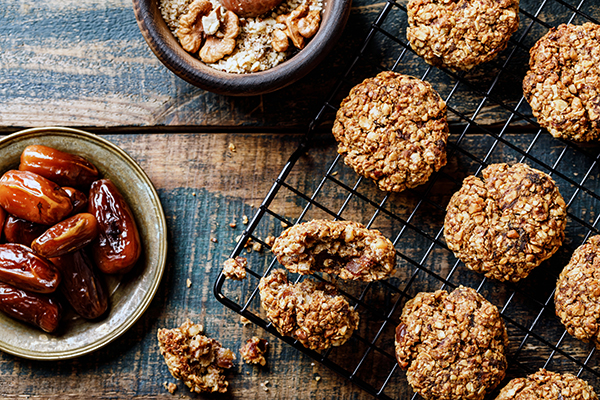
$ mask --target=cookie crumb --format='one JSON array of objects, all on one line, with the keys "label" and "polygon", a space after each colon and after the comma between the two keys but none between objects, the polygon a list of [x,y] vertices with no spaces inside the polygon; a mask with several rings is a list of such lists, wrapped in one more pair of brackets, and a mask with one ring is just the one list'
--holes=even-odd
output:
[{"label": "cookie crumb", "polygon": [[261,252],[262,250],[262,245],[260,243],[256,242],[252,244],[252,250],[254,250],[256,252]]},{"label": "cookie crumb", "polygon": [[331,176],[337,176],[338,175],[338,171],[333,171],[335,172],[331,173]]},{"label": "cookie crumb", "polygon": [[230,222],[232,223],[229,223],[229,226],[232,228],[236,228],[237,226],[238,225],[234,222]]},{"label": "cookie crumb", "polygon": [[289,224],[283,221],[282,220],[280,224],[282,228],[286,228],[290,225]]},{"label": "cookie crumb", "polygon": [[246,278],[247,259],[243,257],[237,257],[234,259],[230,258],[225,261],[223,265],[223,273],[228,279],[237,280],[242,280]]},{"label": "cookie crumb", "polygon": [[232,152],[236,152],[237,150],[236,146],[234,145],[236,144],[230,143],[229,142],[228,149]]},{"label": "cookie crumb", "polygon": [[243,325],[244,326],[249,325],[247,324],[251,323],[251,321],[245,317],[244,316],[240,316],[240,321]]},{"label": "cookie crumb", "polygon": [[191,287],[192,283],[192,281],[188,278],[186,281],[186,285],[189,289]]},{"label": "cookie crumb", "polygon": [[319,382],[321,379],[322,378],[318,375],[317,375],[314,377],[315,381]]},{"label": "cookie crumb", "polygon": [[243,215],[242,219],[242,223],[245,225],[247,225],[249,221],[248,217],[245,215]]},{"label": "cookie crumb", "polygon": [[210,239],[213,243],[217,243],[218,241],[218,239],[214,237],[210,238]]},{"label": "cookie crumb", "polygon": [[174,393],[177,389],[177,385],[171,382],[164,382],[164,384],[163,384],[165,388],[169,393],[174,394]]},{"label": "cookie crumb", "polygon": [[275,237],[270,235],[264,239],[265,244],[270,247],[272,247],[275,241]]},{"label": "cookie crumb", "polygon": [[[240,349],[240,353],[244,361],[249,364],[259,364],[262,366],[266,366],[266,358],[265,356],[268,350],[268,342],[264,339],[253,336],[252,338],[247,340],[246,344],[243,345]],[[265,380],[265,384],[269,383]]]}]

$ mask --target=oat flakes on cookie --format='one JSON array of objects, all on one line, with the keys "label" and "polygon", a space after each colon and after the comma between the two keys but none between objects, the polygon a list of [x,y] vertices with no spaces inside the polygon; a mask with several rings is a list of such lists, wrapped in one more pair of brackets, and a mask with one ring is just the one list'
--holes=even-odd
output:
[{"label": "oat flakes on cookie", "polygon": [[338,143],[338,153],[344,157],[344,162],[351,167],[360,175],[373,180],[381,190],[399,192],[425,183],[431,174],[446,164],[446,144],[449,132],[446,117],[446,104],[430,84],[419,79],[390,71],[386,71],[365,80],[351,89],[350,94],[343,100],[337,113],[332,132]]},{"label": "oat flakes on cookie", "polygon": [[583,380],[569,373],[561,374],[541,369],[539,371],[524,378],[517,378],[513,379],[503,388],[498,396],[495,400],[599,400],[592,387]]},{"label": "oat flakes on cookie", "polygon": [[440,67],[447,67],[457,70],[468,70],[479,64],[489,61],[506,48],[510,36],[518,29],[519,21],[518,13],[519,9],[519,0],[459,0],[451,1],[429,0],[410,0],[407,7],[408,19],[407,37],[413,50],[429,64]]},{"label": "oat flakes on cookie", "polygon": [[396,252],[392,243],[377,230],[365,228],[361,223],[347,221],[312,220],[287,229],[275,240],[272,250],[279,262],[292,273],[309,274],[316,272],[323,272],[336,275],[342,279],[368,281],[380,280],[390,276],[395,270]]},{"label": "oat flakes on cookie", "polygon": [[460,286],[449,294],[443,290],[419,293],[416,297],[407,302],[402,312],[400,323],[396,329],[395,346],[396,357],[400,367],[407,370],[407,379],[412,388],[425,399],[448,400],[463,399],[476,400],[483,399],[486,394],[498,385],[504,377],[507,366],[505,351],[508,344],[508,336],[502,319],[497,308],[471,288]]},{"label": "oat flakes on cookie", "polygon": [[285,270],[275,270],[268,276],[260,280],[259,288],[262,306],[266,312],[267,317],[273,324],[280,334],[292,337],[298,340],[306,347],[312,350],[322,350],[343,344],[349,339],[359,323],[359,315],[343,296],[338,295],[334,285],[322,283],[318,284],[308,278],[297,284],[289,284]]},{"label": "oat flakes on cookie", "polygon": [[219,342],[202,334],[203,330],[202,325],[195,324],[188,319],[180,327],[171,329],[159,329],[157,335],[161,354],[164,358],[170,372],[175,378],[180,379],[189,387],[190,391],[198,393],[205,392],[218,392],[223,393],[227,392],[228,383],[225,379],[224,370],[232,367],[235,356],[231,350],[222,347]]},{"label": "oat flakes on cookie", "polygon": [[587,242],[575,250],[570,261],[561,273],[558,280],[554,298],[556,314],[571,335],[581,340],[594,343],[596,348],[600,349],[600,235],[589,238]]},{"label": "oat flakes on cookie", "polygon": [[553,28],[534,45],[530,51],[530,69],[523,80],[523,92],[532,109],[533,114],[540,125],[548,130],[554,137],[581,141],[600,140],[600,25],[586,23],[582,25],[561,25],[557,28]]},{"label": "oat flakes on cookie", "polygon": [[563,242],[566,223],[566,205],[553,180],[546,174],[523,164],[493,164],[482,170],[482,179],[471,175],[465,179],[460,190],[453,195],[448,205],[444,226],[444,234],[448,247],[469,268],[497,280],[515,282],[525,277],[543,261],[551,257],[558,249]]}]

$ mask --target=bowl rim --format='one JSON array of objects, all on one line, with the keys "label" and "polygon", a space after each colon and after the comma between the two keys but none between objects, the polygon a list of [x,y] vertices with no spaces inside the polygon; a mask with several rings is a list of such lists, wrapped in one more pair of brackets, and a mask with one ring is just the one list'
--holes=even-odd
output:
[{"label": "bowl rim", "polygon": [[122,158],[135,172],[137,176],[146,187],[149,192],[154,204],[158,218],[159,230],[164,232],[164,239],[159,242],[157,266],[145,295],[140,303],[130,315],[113,331],[96,341],[85,346],[69,350],[63,350],[48,352],[41,352],[34,350],[24,350],[16,346],[0,344],[1,351],[26,359],[39,360],[63,360],[78,357],[93,352],[117,339],[136,323],[149,307],[158,289],[166,268],[167,250],[167,230],[165,214],[157,192],[149,177],[137,162],[122,149],[113,143],[95,134],[77,129],[64,127],[38,127],[18,131],[0,139],[0,148],[16,138],[42,136],[50,134],[55,134],[75,137],[82,136],[86,139],[108,148]]},{"label": "bowl rim", "polygon": [[169,69],[178,76],[191,84],[212,92],[225,95],[242,96],[265,94],[275,91],[293,83],[306,75],[320,63],[332,49],[341,36],[349,16],[352,0],[324,0],[330,3],[330,8],[324,7],[321,25],[317,33],[304,48],[289,59],[274,67],[264,71],[245,74],[238,74],[221,71],[210,67],[183,50],[167,26],[158,8],[158,0],[132,0],[136,19],[141,32],[149,47],[160,61]]}]

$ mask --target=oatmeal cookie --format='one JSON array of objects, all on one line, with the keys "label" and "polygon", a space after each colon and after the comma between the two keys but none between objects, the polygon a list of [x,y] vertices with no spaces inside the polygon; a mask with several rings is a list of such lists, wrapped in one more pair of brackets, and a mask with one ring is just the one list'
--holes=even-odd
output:
[{"label": "oatmeal cookie", "polygon": [[592,341],[599,350],[600,348],[600,234],[591,238],[584,244],[576,249],[571,259],[560,275],[558,280],[554,298],[555,302],[556,314],[571,335],[586,342]]},{"label": "oatmeal cookie", "polygon": [[351,89],[350,94],[343,100],[337,113],[332,132],[338,143],[338,153],[344,156],[344,162],[351,167],[360,175],[375,181],[381,190],[399,192],[425,183],[431,174],[446,164],[446,144],[449,132],[446,117],[446,104],[430,84],[413,77],[387,71],[365,80]]},{"label": "oatmeal cookie", "polygon": [[264,339],[254,336],[248,340],[240,349],[240,353],[244,361],[249,364],[258,364],[262,366],[266,366],[266,354],[268,350],[268,342]]},{"label": "oatmeal cookie", "polygon": [[530,69],[523,80],[523,92],[532,109],[533,114],[540,125],[548,130],[554,137],[582,141],[596,140],[600,138],[600,25],[586,23],[582,25],[561,25],[557,28],[553,28],[534,45],[530,51]]},{"label": "oatmeal cookie", "polygon": [[448,205],[444,226],[444,234],[448,247],[470,269],[483,273],[488,277],[502,281],[510,281],[515,282],[525,277],[543,261],[551,257],[558,249],[563,242],[566,223],[566,205],[553,180],[546,174],[523,164],[492,164],[482,171],[482,179],[471,175],[465,179],[460,190],[453,195]]},{"label": "oatmeal cookie", "polygon": [[561,374],[540,369],[539,371],[524,378],[517,378],[513,379],[503,388],[498,396],[495,400],[555,400],[559,399],[564,400],[599,400],[592,387],[583,380],[569,373]]},{"label": "oatmeal cookie", "polygon": [[292,273],[309,274],[316,272],[323,272],[338,275],[341,279],[371,281],[383,279],[395,272],[396,254],[393,244],[378,231],[365,228],[361,223],[345,221],[313,220],[287,229],[275,240],[272,250],[279,262]]},{"label": "oatmeal cookie", "polygon": [[193,324],[188,318],[181,327],[170,329],[159,329],[157,335],[161,354],[164,358],[170,372],[175,378],[180,379],[189,387],[192,392],[219,392],[223,393],[227,392],[228,383],[225,379],[224,370],[232,367],[235,356],[231,350],[222,347],[220,343],[214,339],[202,335],[203,327],[198,324]]},{"label": "oatmeal cookie", "polygon": [[508,344],[508,336],[502,319],[496,307],[471,288],[461,286],[450,294],[442,290],[431,293],[422,292],[406,303],[400,318],[401,322],[396,329],[395,347],[396,357],[400,367],[407,370],[407,379],[412,388],[425,399],[437,399],[442,400],[465,399],[474,400],[483,399],[485,394],[497,386],[504,377],[507,364],[505,349]]},{"label": "oatmeal cookie", "polygon": [[359,324],[359,315],[344,297],[340,296],[333,285],[322,283],[318,284],[308,278],[297,284],[289,284],[285,270],[274,270],[269,276],[261,278],[259,286],[262,306],[265,310],[268,318],[281,335],[294,337],[306,347],[312,350],[323,350],[333,346],[339,346],[345,343],[350,337]]},{"label": "oatmeal cookie", "polygon": [[234,280],[245,280],[246,276],[247,259],[243,257],[237,257],[235,258],[230,258],[225,261],[223,265],[223,273],[226,278]]},{"label": "oatmeal cookie", "polygon": [[451,1],[429,0],[410,0],[407,7],[408,19],[407,37],[413,50],[429,64],[440,67],[447,67],[457,70],[468,70],[481,63],[489,61],[506,48],[510,36],[518,29],[519,21],[518,13],[519,9],[519,0],[459,0]]}]

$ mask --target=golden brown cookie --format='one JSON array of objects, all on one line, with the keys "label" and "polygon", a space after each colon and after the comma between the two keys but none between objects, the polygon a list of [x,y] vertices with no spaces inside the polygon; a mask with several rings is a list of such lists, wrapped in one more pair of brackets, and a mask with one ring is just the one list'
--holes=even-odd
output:
[{"label": "golden brown cookie", "polygon": [[202,325],[194,324],[188,319],[181,327],[170,329],[159,329],[157,334],[160,350],[171,373],[175,378],[180,379],[189,387],[190,391],[198,393],[205,392],[218,392],[223,393],[227,392],[228,383],[225,379],[224,370],[232,367],[235,356],[231,350],[222,347],[219,342],[202,334],[203,330]]},{"label": "golden brown cookie", "polygon": [[265,309],[267,317],[273,324],[280,334],[293,337],[306,347],[312,350],[321,350],[344,344],[350,337],[359,324],[359,315],[343,296],[338,295],[334,285],[322,283],[318,284],[308,278],[297,284],[289,284],[285,270],[274,270],[269,276],[261,278],[259,286],[262,307]]},{"label": "golden brown cookie", "polygon": [[496,307],[471,288],[460,286],[450,294],[442,290],[431,293],[424,291],[406,303],[396,330],[395,347],[396,357],[401,368],[407,369],[407,379],[412,388],[425,399],[448,400],[463,399],[476,400],[483,399],[485,394],[497,386],[504,377],[507,364],[505,349],[508,344],[508,336],[502,319]]},{"label": "golden brown cookie", "polygon": [[561,273],[558,280],[554,298],[555,302],[556,314],[571,335],[586,342],[593,342],[598,349],[600,349],[600,234],[591,238],[584,244],[576,249],[571,259]]},{"label": "golden brown cookie", "polygon": [[338,153],[344,157],[344,162],[351,167],[360,175],[373,180],[381,190],[399,192],[425,183],[431,174],[446,164],[446,144],[448,136],[448,127],[446,117],[446,104],[429,84],[416,78],[388,71],[365,80],[351,89],[350,94],[343,100],[337,113],[332,132],[338,143]]},{"label": "golden brown cookie", "polygon": [[460,190],[453,195],[448,205],[444,226],[444,234],[448,247],[470,269],[483,273],[488,277],[502,281],[510,281],[515,282],[525,277],[543,261],[551,257],[558,249],[563,242],[566,223],[566,205],[553,180],[546,174],[523,164],[493,164],[482,170],[482,179],[471,175],[465,179]]},{"label": "golden brown cookie", "polygon": [[468,70],[481,63],[489,61],[506,48],[510,36],[517,30],[519,23],[519,0],[461,0],[451,1],[429,0],[410,0],[407,7],[408,19],[407,37],[413,50],[431,65],[447,67],[457,70]]},{"label": "golden brown cookie", "polygon": [[554,137],[582,141],[596,140],[600,138],[600,25],[586,23],[582,25],[561,25],[557,28],[553,28],[534,45],[530,51],[530,69],[523,80],[523,92],[532,109],[533,114],[540,125],[548,130]]},{"label": "golden brown cookie", "polygon": [[592,387],[583,380],[569,373],[561,374],[540,369],[539,371],[524,378],[516,378],[511,380],[501,391],[496,400],[599,400]]},{"label": "golden brown cookie", "polygon": [[337,275],[342,279],[368,281],[380,280],[388,277],[395,271],[396,253],[393,244],[377,230],[365,228],[362,224],[349,221],[313,220],[308,222],[296,225],[286,230],[275,240],[272,251],[277,257],[278,261],[292,273],[309,274],[316,272],[323,272]]}]

